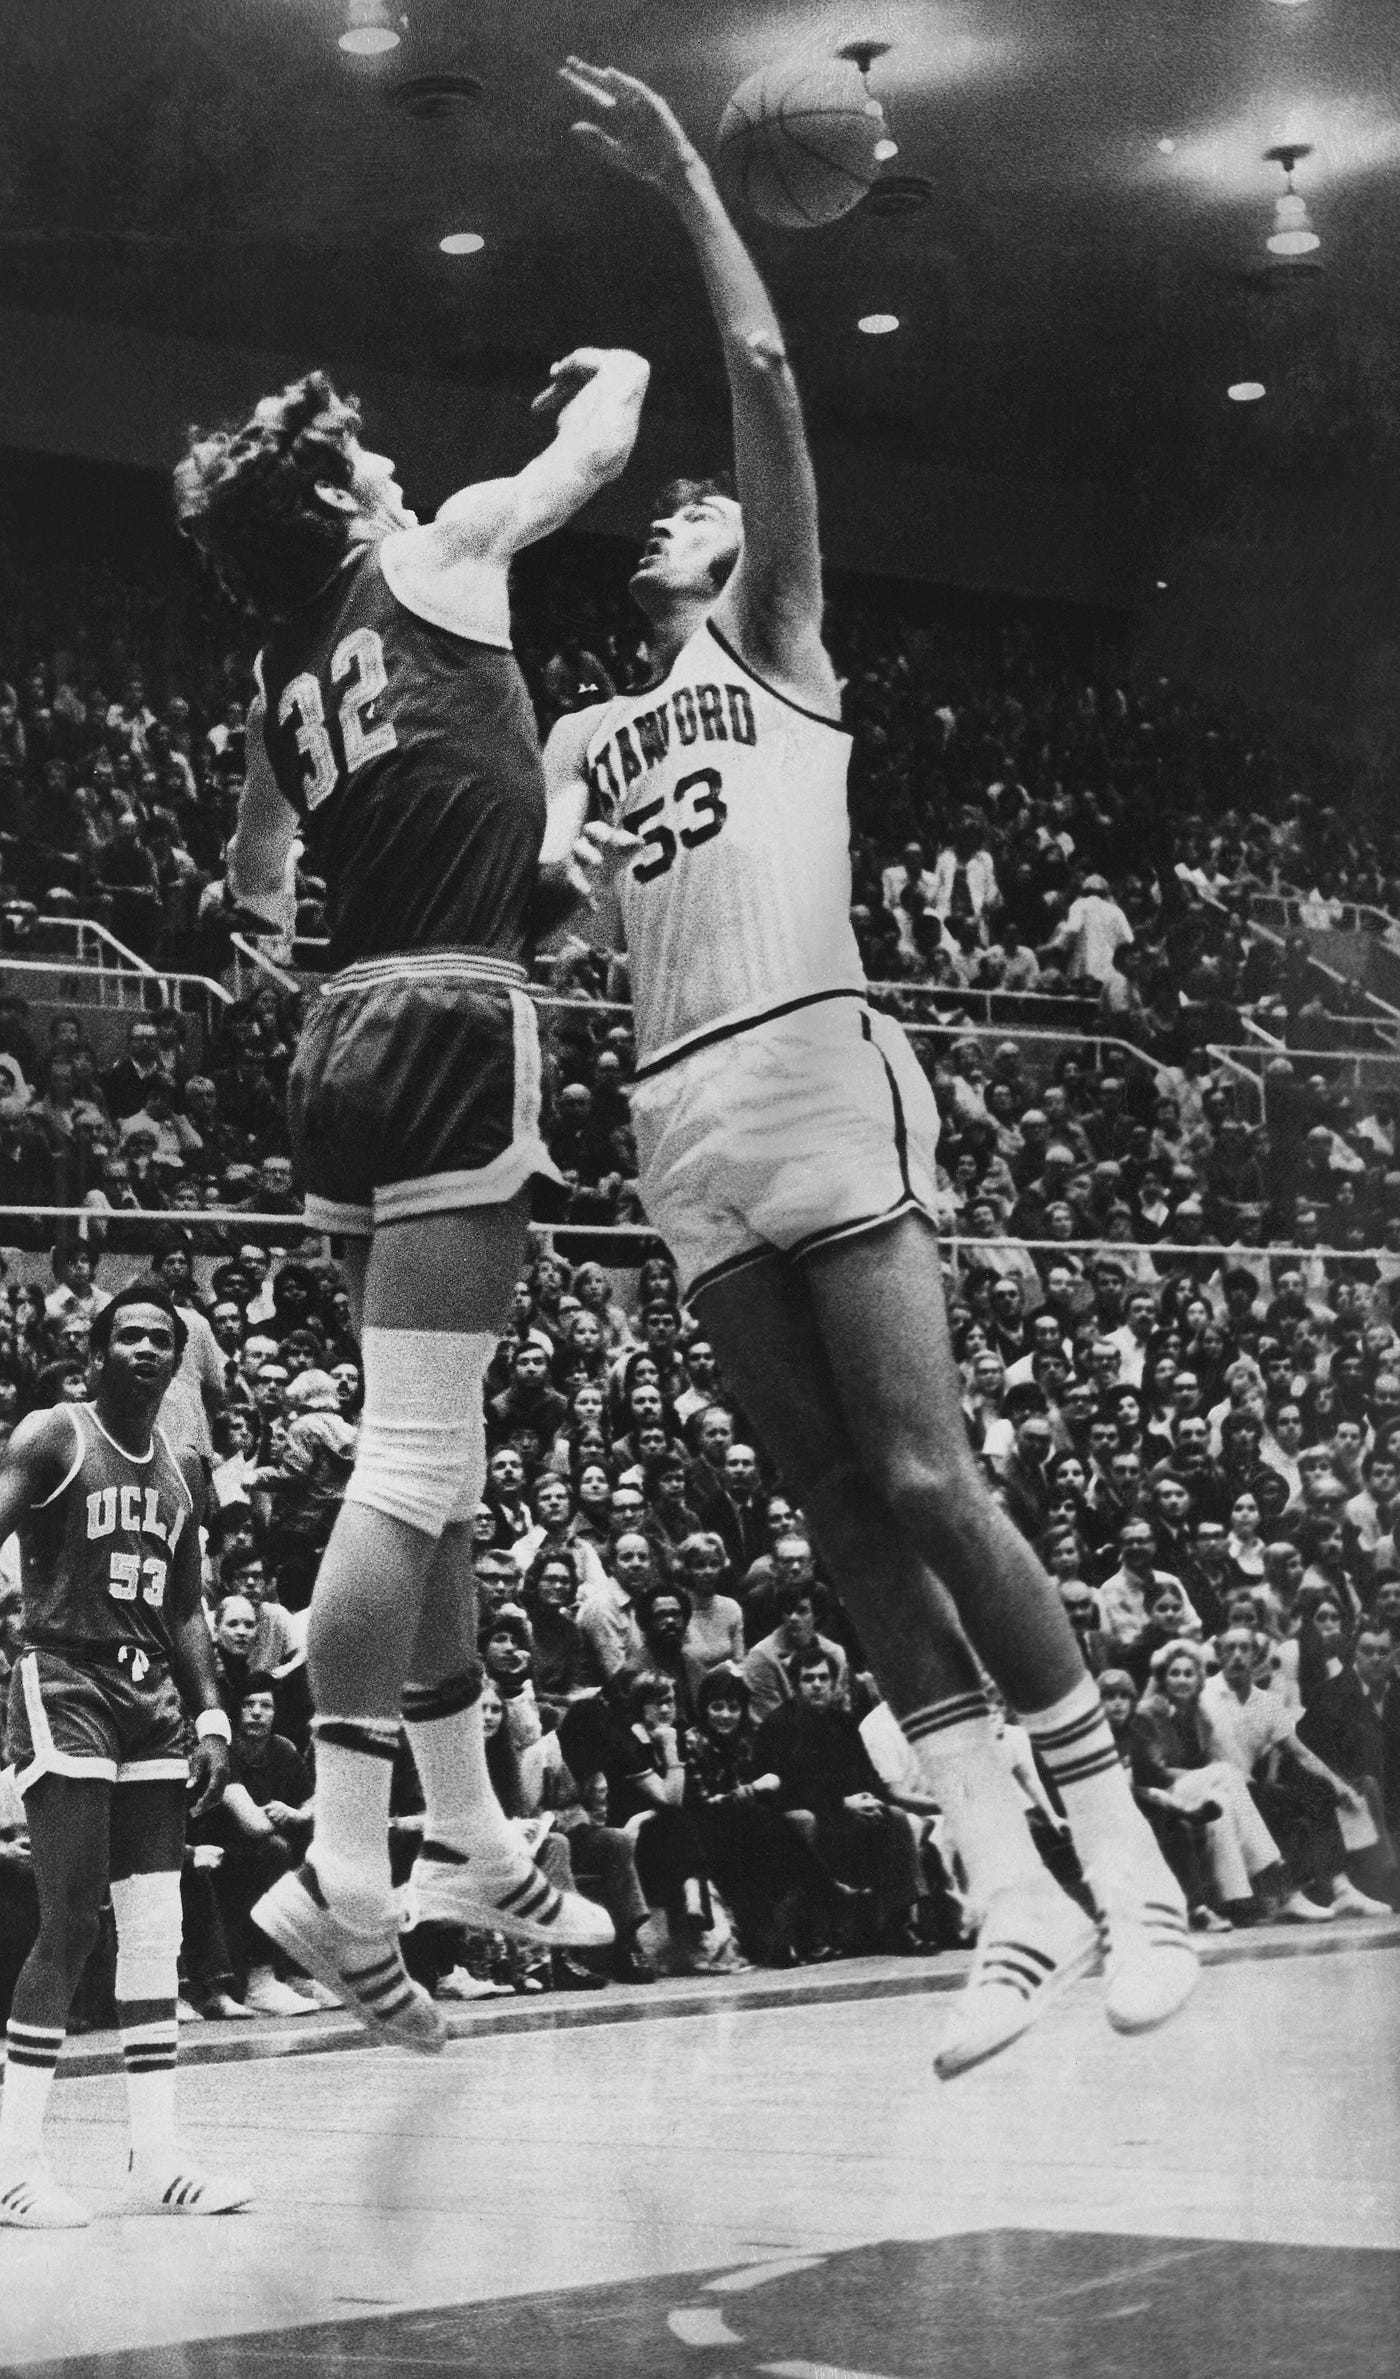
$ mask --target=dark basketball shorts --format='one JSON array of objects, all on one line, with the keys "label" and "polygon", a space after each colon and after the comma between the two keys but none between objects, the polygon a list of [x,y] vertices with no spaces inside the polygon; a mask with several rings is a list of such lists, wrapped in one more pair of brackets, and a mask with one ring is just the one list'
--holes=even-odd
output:
[{"label": "dark basketball shorts", "polygon": [[118,1784],[161,1781],[184,1784],[188,1777],[186,1716],[169,1671],[133,1647],[90,1658],[45,1646],[23,1651],[11,1677],[5,1746],[21,1794],[46,1773]]},{"label": "dark basketball shorts", "polygon": [[510,1201],[536,1173],[560,1179],[540,1132],[540,1054],[536,1015],[522,967],[466,951],[438,950],[357,962],[333,977],[312,1003],[288,1083],[289,1123],[293,1158],[306,1198],[307,1224],[327,1233],[366,1237],[378,1225]]}]

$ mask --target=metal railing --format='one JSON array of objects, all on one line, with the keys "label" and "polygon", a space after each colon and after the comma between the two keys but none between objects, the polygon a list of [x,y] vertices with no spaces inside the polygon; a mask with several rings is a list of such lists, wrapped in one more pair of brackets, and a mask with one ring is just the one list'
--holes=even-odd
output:
[{"label": "metal railing", "polygon": [[198,1012],[206,1029],[212,1031],[222,1012],[232,1004],[233,994],[222,985],[206,976],[159,968],[122,944],[106,927],[90,919],[40,915],[34,927],[46,937],[72,934],[75,943],[74,964],[98,988],[97,1006],[168,1007]]}]

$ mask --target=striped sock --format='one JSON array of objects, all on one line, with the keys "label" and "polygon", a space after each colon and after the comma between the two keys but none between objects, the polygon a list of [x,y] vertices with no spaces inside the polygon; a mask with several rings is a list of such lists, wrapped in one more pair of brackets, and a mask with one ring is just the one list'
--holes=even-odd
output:
[{"label": "striped sock", "polygon": [[392,1770],[400,1733],[397,1721],[325,1715],[314,1722],[315,1763],[314,1830],[310,1859],[334,1913],[353,1930],[376,1934],[392,1923],[393,1898],[388,1839]]},{"label": "striped sock", "polygon": [[1058,1788],[1076,1847],[1087,1869],[1101,1856],[1136,1852],[1153,1845],[1152,1832],[1133,1801],[1129,1775],[1122,1762],[1092,1677],[1085,1676],[1065,1697],[1043,1710],[1023,1717],[1045,1769]]},{"label": "striped sock", "polygon": [[990,1706],[979,1688],[924,1706],[901,1717],[900,1725],[912,1748],[923,1781],[944,1814],[951,1843],[961,1861],[973,1906],[983,1910],[993,1892],[1017,1884],[1045,1884],[1045,1872],[1028,1829],[1024,1799],[999,1743]]},{"label": "striped sock", "polygon": [[0,2096],[0,2165],[6,2165],[40,2150],[47,2102],[65,2033],[64,2027],[41,2027],[10,2018],[6,2031],[6,2064],[4,2088]]},{"label": "striped sock", "polygon": [[175,2084],[178,2030],[174,2000],[118,2003],[117,2014],[126,2078],[132,2151],[136,2154],[172,2146],[175,2138]]},{"label": "striped sock", "polygon": [[504,1853],[517,1847],[516,1840],[499,1805],[487,1771],[480,1701],[483,1678],[479,1665],[429,1687],[406,1685],[403,1700],[404,1724],[425,1798],[424,1838],[465,1854]]}]

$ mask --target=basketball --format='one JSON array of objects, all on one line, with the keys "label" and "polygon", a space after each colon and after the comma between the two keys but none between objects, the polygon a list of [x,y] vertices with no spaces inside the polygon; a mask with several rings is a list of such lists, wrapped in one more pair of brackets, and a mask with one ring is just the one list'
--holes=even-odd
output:
[{"label": "basketball", "polygon": [[743,82],[730,98],[718,130],[718,163],[735,190],[739,203],[764,221],[784,228],[803,229],[830,223],[849,213],[867,193],[879,172],[874,149],[887,130],[879,102],[871,98],[857,66],[848,60],[832,59],[806,64],[787,62],[767,66]]}]

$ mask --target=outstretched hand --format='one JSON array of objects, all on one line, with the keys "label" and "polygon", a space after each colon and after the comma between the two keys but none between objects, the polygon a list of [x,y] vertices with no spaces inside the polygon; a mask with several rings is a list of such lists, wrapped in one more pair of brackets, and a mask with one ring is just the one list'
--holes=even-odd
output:
[{"label": "outstretched hand", "polygon": [[570,55],[559,76],[593,113],[572,125],[573,136],[613,168],[660,187],[695,160],[698,153],[667,102],[637,78],[612,68],[597,67]]},{"label": "outstretched hand", "polygon": [[538,418],[558,415],[601,373],[608,370],[645,390],[649,373],[649,364],[632,350],[580,347],[551,366],[548,384],[532,402],[530,412]]},{"label": "outstretched hand", "polygon": [[640,837],[625,829],[591,821],[583,827],[572,847],[565,878],[580,898],[591,908],[596,908],[600,898],[632,855],[645,847]]}]

